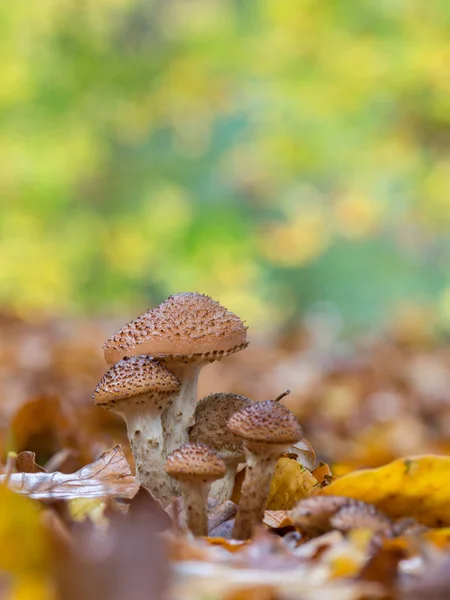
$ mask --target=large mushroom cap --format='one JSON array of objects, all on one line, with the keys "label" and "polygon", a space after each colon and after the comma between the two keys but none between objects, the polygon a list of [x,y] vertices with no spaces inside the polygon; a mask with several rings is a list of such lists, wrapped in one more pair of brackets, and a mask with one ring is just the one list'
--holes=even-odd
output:
[{"label": "large mushroom cap", "polygon": [[243,449],[242,438],[231,432],[228,428],[228,422],[231,416],[243,408],[250,405],[251,401],[247,398],[240,395],[228,393],[216,393],[205,397],[197,403],[194,416],[195,421],[189,432],[189,437],[192,442],[203,442],[211,447],[224,457],[224,454],[237,455],[243,455]]},{"label": "large mushroom cap", "polygon": [[247,345],[246,328],[240,318],[209,297],[198,293],[180,293],[170,297],[157,307],[149,310],[123,327],[107,340],[103,346],[106,362],[112,365],[126,355],[148,354],[159,359],[183,358],[187,361],[210,362],[242,349]]},{"label": "large mushroom cap", "polygon": [[199,442],[185,444],[170,454],[167,459],[165,466],[165,470],[170,476],[183,481],[192,482],[210,482],[222,478],[226,472],[226,468],[223,461],[214,450],[205,444]]},{"label": "large mushroom cap", "polygon": [[156,395],[167,395],[178,391],[181,385],[176,376],[163,365],[147,355],[141,355],[130,357],[125,357],[109,369],[104,375],[96,387],[93,395],[96,405],[107,407],[113,406],[118,402],[152,392]]},{"label": "large mushroom cap", "polygon": [[267,444],[292,444],[298,442],[302,436],[302,429],[295,416],[283,405],[271,400],[267,400],[260,402],[254,402],[233,415],[228,422],[228,426],[231,432],[238,436],[242,437],[245,441]]}]

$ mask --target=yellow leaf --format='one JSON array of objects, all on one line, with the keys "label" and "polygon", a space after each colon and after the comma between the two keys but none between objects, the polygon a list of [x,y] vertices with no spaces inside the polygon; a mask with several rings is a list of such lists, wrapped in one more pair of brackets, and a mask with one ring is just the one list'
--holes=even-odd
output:
[{"label": "yellow leaf", "polygon": [[450,547],[450,528],[442,528],[440,529],[432,529],[423,533],[422,538],[432,543],[442,549]]},{"label": "yellow leaf", "polygon": [[19,575],[26,573],[30,575],[34,573],[39,574],[47,564],[48,548],[46,535],[41,522],[41,516],[37,504],[28,498],[20,496],[0,485],[0,549],[0,570]]},{"label": "yellow leaf", "polygon": [[69,513],[72,519],[77,522],[82,522],[89,519],[97,525],[107,527],[108,521],[104,514],[106,503],[102,498],[73,498],[68,501],[68,505]]},{"label": "yellow leaf", "polygon": [[323,489],[321,493],[328,495],[334,495],[351,497],[375,504],[378,508],[393,518],[409,516],[431,527],[438,527],[450,524],[450,489],[447,484],[450,478],[450,457],[433,455],[425,455],[417,457],[399,459],[380,468],[360,470],[349,474],[335,481]]},{"label": "yellow leaf", "polygon": [[269,510],[289,510],[301,499],[310,495],[318,484],[317,480],[313,476],[309,471],[301,466],[295,459],[285,458],[280,458],[277,464],[274,476],[272,480],[266,508]]}]

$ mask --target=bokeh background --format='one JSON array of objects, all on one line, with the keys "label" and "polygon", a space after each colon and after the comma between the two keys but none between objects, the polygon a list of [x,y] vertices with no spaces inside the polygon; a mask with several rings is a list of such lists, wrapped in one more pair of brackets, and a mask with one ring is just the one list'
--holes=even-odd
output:
[{"label": "bokeh background", "polygon": [[[247,320],[254,349],[210,370],[202,381],[202,392],[230,389],[263,400],[291,387],[290,403],[326,459],[370,465],[411,450],[444,448],[450,431],[449,405],[448,354],[433,335],[446,336],[450,326],[450,36],[450,5],[447,1],[385,0],[245,0],[45,0],[0,2],[0,205],[1,404],[5,428],[30,398],[59,397],[65,411],[77,403],[86,409],[92,389],[102,372],[101,343],[116,327],[175,292],[196,290],[210,295]],[[46,436],[17,443],[18,424],[12,447],[38,446]],[[346,346],[344,339],[367,339],[372,339],[367,349]],[[55,449],[76,443],[57,438]],[[386,441],[386,427],[393,427],[391,442]]]},{"label": "bokeh background", "polygon": [[261,330],[286,323],[317,302],[332,303],[349,327],[384,322],[405,304],[432,305],[447,327],[450,323],[450,281],[448,275],[450,212],[450,39],[450,8],[447,2],[316,0],[245,1],[213,0],[41,0],[37,2],[1,3],[0,180],[2,203],[0,227],[0,304],[23,314],[126,313],[158,302],[175,290],[199,290],[214,296]]}]

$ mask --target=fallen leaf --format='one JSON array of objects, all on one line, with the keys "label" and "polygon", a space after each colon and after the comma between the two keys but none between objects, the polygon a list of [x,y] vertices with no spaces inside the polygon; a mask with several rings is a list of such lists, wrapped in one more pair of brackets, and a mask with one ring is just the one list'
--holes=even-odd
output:
[{"label": "fallen leaf", "polygon": [[355,471],[335,481],[320,492],[327,495],[347,496],[374,504],[386,514],[393,518],[408,516],[416,519],[420,522],[432,527],[438,527],[450,524],[450,488],[446,484],[450,477],[450,457],[434,455],[427,455],[416,457],[399,459],[380,468]]},{"label": "fallen leaf", "polygon": [[301,499],[310,495],[318,484],[316,479],[312,475],[310,471],[301,466],[297,460],[288,458],[280,458],[276,466],[276,469],[273,477],[267,502],[267,510],[289,510]]},{"label": "fallen leaf", "polygon": [[303,466],[312,471],[316,468],[316,455],[314,450],[312,446],[309,441],[304,438],[289,448],[289,451],[297,456],[297,461]]},{"label": "fallen leaf", "polygon": [[18,454],[16,458],[15,467],[18,473],[46,473],[45,469],[36,464],[35,459],[35,453],[28,451],[23,451]]},{"label": "fallen leaf", "polygon": [[227,593],[222,600],[276,600],[281,596],[279,596],[275,587],[266,585],[252,585]]},{"label": "fallen leaf", "polygon": [[267,510],[264,514],[263,524],[272,529],[282,528],[286,527],[293,526],[293,523],[289,511],[283,510]]},{"label": "fallen leaf", "polygon": [[213,546],[219,546],[223,548],[229,552],[234,553],[238,551],[245,545],[249,543],[248,541],[229,540],[224,538],[218,537],[207,537],[203,539],[208,543]]},{"label": "fallen leaf", "polygon": [[231,501],[238,505],[239,503],[243,482],[245,478],[245,473],[246,469],[244,466],[242,469],[238,470],[235,480],[235,482],[231,498]]},{"label": "fallen leaf", "polygon": [[93,523],[101,527],[106,527],[108,522],[104,514],[106,506],[106,504],[102,498],[73,498],[68,501],[68,508],[71,519],[76,522],[82,522],[88,519]]},{"label": "fallen leaf", "polygon": [[39,505],[28,498],[18,496],[4,486],[0,486],[0,549],[0,571],[20,575],[27,573],[30,577],[34,574],[38,576],[46,566],[49,548],[44,526],[40,517]]},{"label": "fallen leaf", "polygon": [[223,523],[235,517],[237,512],[237,506],[231,501],[226,501],[211,509],[208,516],[208,531],[210,532]]},{"label": "fallen leaf", "polygon": [[333,481],[334,479],[329,465],[323,462],[320,462],[316,469],[312,470],[312,475],[316,478],[319,484],[323,484],[327,485]]},{"label": "fallen leaf", "polygon": [[398,580],[398,566],[400,561],[407,557],[407,552],[396,544],[391,544],[389,539],[382,547],[377,549],[364,566],[359,574],[359,579],[363,581],[369,581],[381,583],[386,589],[393,589]]},{"label": "fallen leaf", "polygon": [[422,538],[432,543],[442,549],[447,549],[450,545],[450,528],[442,528],[438,529],[434,529],[428,530],[422,533]]},{"label": "fallen leaf", "polygon": [[[54,473],[15,473],[10,476],[8,486],[12,491],[38,499],[100,498],[110,496],[130,499],[136,494],[139,486],[132,474],[120,446],[116,446],[103,454],[93,463],[86,466],[72,474]],[[0,483],[6,478],[3,474],[0,478]]]}]

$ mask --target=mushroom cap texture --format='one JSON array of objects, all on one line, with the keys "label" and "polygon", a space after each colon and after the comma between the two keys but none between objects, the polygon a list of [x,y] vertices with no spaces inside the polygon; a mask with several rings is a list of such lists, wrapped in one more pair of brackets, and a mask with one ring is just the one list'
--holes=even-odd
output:
[{"label": "mushroom cap texture", "polygon": [[296,526],[301,527],[307,531],[312,531],[317,534],[331,530],[330,518],[345,507],[356,506],[363,503],[350,497],[338,496],[311,496],[300,500],[290,512],[292,520]]},{"label": "mushroom cap texture", "polygon": [[223,461],[212,448],[202,443],[198,442],[196,443],[186,443],[169,455],[165,464],[165,470],[170,476],[183,481],[192,482],[210,482],[222,478],[226,472],[226,467]]},{"label": "mushroom cap texture", "polygon": [[240,395],[228,393],[216,393],[205,397],[199,401],[196,407],[194,417],[195,421],[189,432],[190,442],[202,442],[210,446],[222,455],[235,455],[238,457],[243,455],[243,447],[242,438],[231,432],[228,428],[228,422],[231,416],[243,408],[250,405],[251,401],[247,398]]},{"label": "mushroom cap texture", "polygon": [[247,329],[240,318],[209,297],[198,293],[180,293],[170,297],[157,307],[147,311],[111,336],[103,346],[106,362],[112,365],[124,356],[147,354],[159,359],[173,360],[184,358],[184,362],[210,362],[242,349],[248,345],[246,335]]},{"label": "mushroom cap texture", "polygon": [[247,441],[263,444],[292,444],[298,442],[302,436],[302,429],[293,413],[283,405],[277,402],[270,400],[259,402],[254,402],[233,415],[228,422],[228,426],[231,432]]},{"label": "mushroom cap texture", "polygon": [[330,523],[332,527],[343,532],[347,532],[353,529],[368,529],[374,532],[387,534],[392,531],[393,523],[386,515],[378,510],[374,505],[361,503],[345,506],[338,511],[330,519]]},{"label": "mushroom cap texture", "polygon": [[125,357],[109,369],[104,375],[96,387],[93,397],[97,405],[108,406],[127,399],[151,392],[155,395],[167,395],[178,391],[181,385],[176,376],[163,365],[147,355],[140,355],[131,357]]}]

